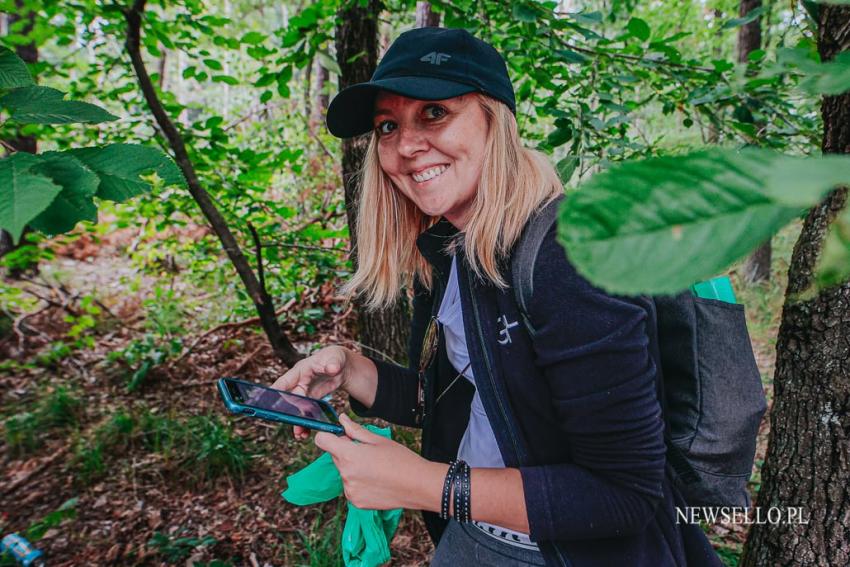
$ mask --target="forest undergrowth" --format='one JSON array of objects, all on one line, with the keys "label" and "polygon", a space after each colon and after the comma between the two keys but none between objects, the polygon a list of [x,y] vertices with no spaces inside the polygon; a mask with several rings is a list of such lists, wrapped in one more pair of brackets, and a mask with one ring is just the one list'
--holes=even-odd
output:
[{"label": "forest undergrowth", "polygon": [[[319,456],[312,442],[295,442],[290,428],[226,414],[215,390],[215,380],[226,375],[269,384],[284,372],[252,318],[222,318],[237,300],[221,285],[183,281],[179,259],[157,258],[155,269],[139,270],[127,256],[138,247],[133,231],[117,231],[102,238],[76,237],[33,271],[5,281],[6,305],[16,304],[21,311],[0,324],[0,511],[0,533],[21,532],[46,553],[50,565],[340,565],[340,538],[346,507],[340,499],[318,506],[296,507],[280,498],[287,477]],[[279,310],[287,334],[304,353],[319,345],[335,343],[358,347],[352,337],[352,312],[336,297],[337,280],[329,280],[283,301]],[[749,329],[766,390],[770,397],[775,344],[785,284],[780,279],[758,286],[743,286],[734,267],[731,273],[739,300],[747,306]],[[433,548],[418,514],[406,511],[392,545],[392,565],[425,565]],[[728,565],[737,565],[747,526],[717,525],[706,527],[713,544]],[[774,274],[784,274],[799,225],[786,228],[774,240]],[[756,465],[750,486],[756,497],[768,431],[766,418],[760,434]],[[418,435],[396,428],[393,435],[411,446],[418,444]],[[197,227],[185,229],[190,240],[205,231]],[[343,398],[332,401],[339,411],[347,411]],[[133,294],[122,293],[128,278],[132,280]],[[140,244],[156,250],[156,239]]]}]

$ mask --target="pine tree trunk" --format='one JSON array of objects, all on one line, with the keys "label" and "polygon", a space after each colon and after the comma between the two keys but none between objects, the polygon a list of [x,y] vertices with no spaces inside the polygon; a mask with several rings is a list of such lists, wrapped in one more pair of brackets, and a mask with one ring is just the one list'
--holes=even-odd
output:
[{"label": "pine tree trunk", "polygon": [[[770,439],[758,499],[759,508],[802,506],[804,519],[809,523],[753,524],[741,565],[746,567],[777,566],[797,567],[850,565],[850,281],[820,292],[812,298],[799,297],[809,286],[827,227],[847,201],[847,188],[840,188],[831,193],[826,200],[809,213],[793,253],[789,273],[789,282],[778,340]],[[822,148],[825,153],[850,153],[850,92],[840,96],[824,97],[821,108],[824,125]],[[850,7],[820,4],[818,47],[823,61],[832,60],[837,53],[850,49]]]},{"label": "pine tree trunk", "polygon": [[[770,280],[770,274],[772,255],[771,241],[767,240],[749,256],[744,267],[744,278],[747,283],[755,283]],[[762,35],[761,30],[761,18],[756,18],[755,20],[740,27],[738,33],[738,62],[746,64],[750,53],[761,48]],[[739,16],[744,17],[753,10],[760,8],[762,4],[762,0],[740,0]]]},{"label": "pine tree trunk", "polygon": [[[369,0],[364,8],[356,3],[350,8],[341,10],[338,16],[335,41],[337,60],[342,72],[338,82],[340,90],[352,84],[367,81],[371,78],[377,64],[378,50],[378,16],[383,6],[378,0]],[[380,353],[398,362],[406,361],[407,343],[409,334],[410,312],[407,299],[403,298],[389,309],[371,312],[359,308],[358,333],[360,341],[366,348],[366,354]],[[357,138],[343,140],[342,145],[343,156],[342,165],[346,210],[351,238],[352,253],[356,263],[356,207],[359,191],[356,174],[361,167],[368,141],[366,135]],[[365,56],[353,57],[363,52]]]}]

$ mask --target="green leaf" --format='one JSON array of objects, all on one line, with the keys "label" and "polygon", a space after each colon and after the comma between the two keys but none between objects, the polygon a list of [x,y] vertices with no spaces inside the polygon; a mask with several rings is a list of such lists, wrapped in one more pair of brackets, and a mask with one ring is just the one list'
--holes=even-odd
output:
[{"label": "green leaf", "polygon": [[56,184],[61,186],[62,190],[48,207],[29,223],[33,228],[51,236],[72,230],[79,221],[97,222],[97,208],[92,199],[96,193],[99,181],[98,176],[74,157],[60,152],[47,152],[39,155],[43,163],[32,167],[31,171],[48,177]]},{"label": "green leaf", "polygon": [[818,95],[825,95],[834,96],[842,94],[850,90],[850,51],[845,51],[836,56],[833,60],[819,65],[816,71],[811,73],[800,83],[800,87],[811,94]]},{"label": "green leaf", "polygon": [[317,50],[316,54],[319,58],[322,66],[339,76],[343,73],[336,60],[330,56],[327,52],[322,50]]},{"label": "green leaf", "polygon": [[649,39],[651,32],[650,28],[646,21],[639,18],[634,17],[629,20],[627,27],[630,34],[639,39],[645,41]]},{"label": "green leaf", "polygon": [[568,184],[572,177],[580,162],[579,157],[569,155],[557,162],[557,170],[560,180],[564,185]]},{"label": "green leaf", "polygon": [[67,151],[99,176],[100,180],[96,194],[98,198],[121,202],[150,190],[150,183],[140,178],[140,175],[154,173],[167,185],[185,186],[185,181],[180,170],[169,157],[156,148],[130,144],[113,144],[108,146],[76,149]]},{"label": "green leaf", "polygon": [[654,158],[620,164],[598,174],[566,198],[560,214],[559,238],[577,269],[593,283],[615,293],[673,293],[716,274],[752,250],[807,207],[816,204],[826,191],[838,184],[850,182],[850,157],[795,158],[766,150],[749,149],[736,153],[730,150],[714,149],[679,156]]},{"label": "green leaf", "polygon": [[42,162],[40,158],[34,155],[20,152],[0,160],[0,229],[6,229],[11,235],[16,244],[24,228],[30,221],[47,208],[60,192],[62,188],[46,176],[32,172],[31,169]]},{"label": "green leaf", "polygon": [[532,23],[536,21],[538,16],[537,12],[531,7],[525,4],[519,3],[514,3],[512,10],[512,15],[515,20],[528,23]]},{"label": "green leaf", "polygon": [[830,226],[828,230],[815,272],[816,281],[820,289],[844,283],[850,279],[850,207],[845,207]]},{"label": "green leaf", "polygon": [[559,49],[555,51],[560,57],[568,63],[579,63],[583,64],[589,61],[588,57],[580,53],[576,52],[572,50],[564,49]]},{"label": "green leaf", "polygon": [[547,142],[550,146],[555,147],[562,145],[569,141],[573,135],[572,129],[568,126],[564,127],[559,127],[552,131],[547,137]]},{"label": "green leaf", "polygon": [[13,51],[0,45],[0,88],[16,88],[29,86],[35,84],[24,61]]},{"label": "green leaf", "polygon": [[208,58],[207,59],[203,59],[203,63],[209,68],[216,71],[219,71],[223,70],[223,66],[219,60]]},{"label": "green leaf", "polygon": [[267,37],[265,35],[259,32],[255,31],[251,31],[242,36],[240,40],[241,43],[251,45],[257,45],[263,43]]},{"label": "green leaf", "polygon": [[229,75],[213,75],[211,79],[214,82],[218,82],[227,84],[233,86],[240,84],[239,80]]},{"label": "green leaf", "polygon": [[749,11],[745,16],[728,20],[722,25],[721,29],[729,29],[745,25],[758,19],[764,12],[766,8],[764,5]]},{"label": "green leaf", "polygon": [[64,101],[65,94],[60,91],[51,88],[38,86],[31,86],[14,89],[0,99],[0,105],[9,109],[11,113],[11,119],[18,122],[44,124],[87,123],[98,123],[117,120],[119,118],[95,105],[78,101]]}]

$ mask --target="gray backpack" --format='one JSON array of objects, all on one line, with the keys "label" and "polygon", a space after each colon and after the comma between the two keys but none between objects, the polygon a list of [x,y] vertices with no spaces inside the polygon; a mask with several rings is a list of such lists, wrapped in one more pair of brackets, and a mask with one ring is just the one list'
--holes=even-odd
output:
[{"label": "gray backpack", "polygon": [[[650,330],[651,350],[659,372],[659,397],[665,421],[667,456],[674,482],[689,506],[750,506],[747,486],[752,468],[760,422],[766,408],[766,399],[747,330],[743,305],[695,297],[689,291],[678,295],[649,298],[648,304],[655,307],[655,325]],[[526,328],[533,334],[527,308],[533,293],[533,267],[545,236],[556,220],[560,198],[549,204],[530,220],[515,248],[512,259],[513,287],[517,304]]]}]

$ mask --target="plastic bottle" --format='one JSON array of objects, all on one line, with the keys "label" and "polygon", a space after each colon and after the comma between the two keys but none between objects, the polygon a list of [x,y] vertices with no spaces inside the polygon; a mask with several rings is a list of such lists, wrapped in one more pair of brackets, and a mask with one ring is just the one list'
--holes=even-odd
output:
[{"label": "plastic bottle", "polygon": [[18,563],[24,567],[43,567],[43,552],[37,549],[28,541],[17,533],[13,533],[4,537],[0,543],[0,553],[7,553],[16,559]]}]

